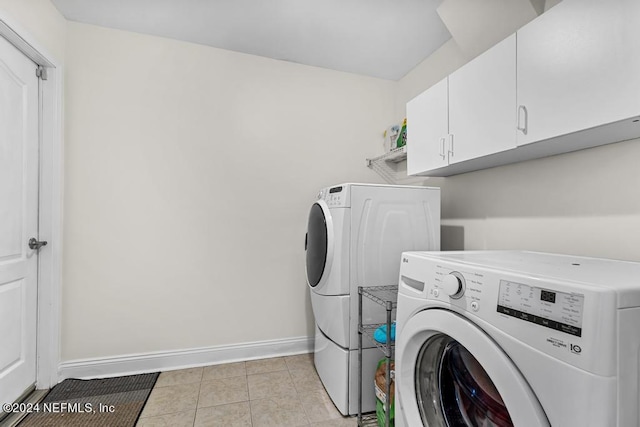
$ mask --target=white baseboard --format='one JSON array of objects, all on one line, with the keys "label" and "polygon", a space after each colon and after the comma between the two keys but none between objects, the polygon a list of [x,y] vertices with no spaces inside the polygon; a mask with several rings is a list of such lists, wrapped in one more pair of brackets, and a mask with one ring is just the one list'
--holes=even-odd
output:
[{"label": "white baseboard", "polygon": [[257,359],[308,353],[313,351],[314,337],[300,337],[288,339],[263,341],[258,342],[182,350],[168,351],[78,360],[64,362],[59,365],[59,381],[69,378],[85,379],[111,377],[163,371]]}]

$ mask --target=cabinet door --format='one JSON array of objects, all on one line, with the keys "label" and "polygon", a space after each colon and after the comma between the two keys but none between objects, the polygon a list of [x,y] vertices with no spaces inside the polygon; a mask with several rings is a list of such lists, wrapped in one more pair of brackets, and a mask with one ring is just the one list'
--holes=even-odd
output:
[{"label": "cabinet door", "polygon": [[445,144],[448,138],[448,84],[445,78],[407,103],[407,175],[421,174],[430,170],[446,166],[448,162]]},{"label": "cabinet door", "polygon": [[518,146],[629,118],[640,113],[640,14],[640,0],[565,0],[517,32],[517,84],[519,111],[518,116],[519,127],[526,125],[526,133],[518,132]]},{"label": "cabinet door", "polygon": [[449,164],[455,163],[511,149],[516,147],[516,38],[514,34],[478,57],[449,76],[449,131],[452,135],[449,150]]}]

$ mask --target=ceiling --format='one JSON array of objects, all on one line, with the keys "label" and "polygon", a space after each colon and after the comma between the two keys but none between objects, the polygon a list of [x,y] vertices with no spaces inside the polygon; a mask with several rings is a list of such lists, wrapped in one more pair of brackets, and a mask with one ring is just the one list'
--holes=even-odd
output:
[{"label": "ceiling", "polygon": [[256,55],[314,66],[392,80],[398,80],[452,37],[436,11],[442,0],[51,0],[68,20],[171,38]]}]

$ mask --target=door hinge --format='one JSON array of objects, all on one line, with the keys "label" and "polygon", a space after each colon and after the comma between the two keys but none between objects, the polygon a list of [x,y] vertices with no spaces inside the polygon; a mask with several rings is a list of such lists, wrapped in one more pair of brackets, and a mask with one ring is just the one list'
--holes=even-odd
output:
[{"label": "door hinge", "polygon": [[47,69],[44,67],[39,65],[36,69],[36,76],[41,79],[43,80],[47,80]]}]

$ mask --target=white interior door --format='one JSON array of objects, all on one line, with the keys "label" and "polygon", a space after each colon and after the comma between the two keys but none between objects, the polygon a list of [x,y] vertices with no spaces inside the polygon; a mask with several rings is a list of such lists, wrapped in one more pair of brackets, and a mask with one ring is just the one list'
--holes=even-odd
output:
[{"label": "white interior door", "polygon": [[38,82],[36,75],[36,65],[0,36],[0,403],[12,402],[36,382],[36,337],[38,252],[29,248],[28,241],[31,237],[38,237]]}]

